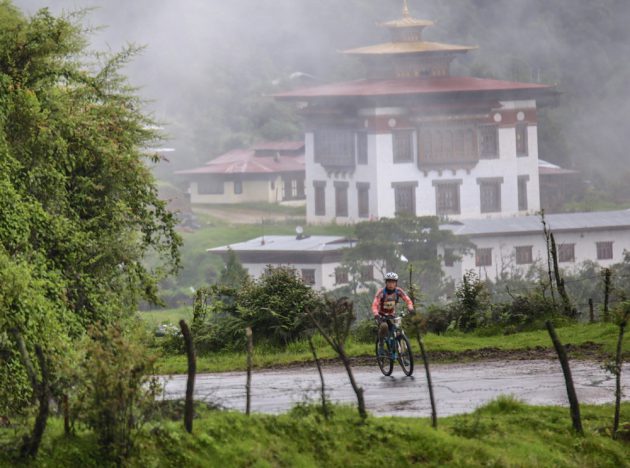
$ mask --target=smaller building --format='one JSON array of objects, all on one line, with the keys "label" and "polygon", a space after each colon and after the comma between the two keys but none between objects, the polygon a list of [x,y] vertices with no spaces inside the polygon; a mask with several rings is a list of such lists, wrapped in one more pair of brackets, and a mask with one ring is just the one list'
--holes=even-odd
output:
[{"label": "smaller building", "polygon": [[[460,261],[454,261],[459,255],[445,247],[441,251],[444,261],[444,270],[447,276],[459,281],[467,270],[476,270],[482,278],[495,279],[503,274],[524,273],[538,261],[543,266],[547,265],[546,242],[540,217],[534,215],[500,219],[470,219],[451,224],[443,225],[441,229],[450,229],[455,235],[466,236],[476,247],[473,251],[463,254]],[[623,261],[624,251],[630,250],[630,210],[617,211],[551,214],[544,216],[549,228],[554,235],[558,250],[559,267],[570,270],[587,260],[596,262],[604,267]]]},{"label": "smaller building", "polygon": [[[319,290],[324,289],[329,290],[346,285],[349,281],[348,273],[341,265],[344,249],[353,247],[355,242],[344,237],[336,236],[289,236],[274,235],[255,238],[244,242],[208,249],[208,252],[219,255],[226,259],[229,249],[233,250],[242,264],[253,278],[258,278],[263,273],[268,265],[277,266],[288,266],[294,268],[306,283]],[[374,270],[371,266],[368,271],[362,272],[362,279],[374,280]]]},{"label": "smaller building", "polygon": [[194,204],[233,204],[249,202],[277,203],[286,202],[305,204],[305,176],[304,143],[300,141],[261,142],[248,149],[239,149],[230,151],[210,161],[203,166],[193,169],[179,171],[175,174],[185,177],[189,184],[190,201]]}]

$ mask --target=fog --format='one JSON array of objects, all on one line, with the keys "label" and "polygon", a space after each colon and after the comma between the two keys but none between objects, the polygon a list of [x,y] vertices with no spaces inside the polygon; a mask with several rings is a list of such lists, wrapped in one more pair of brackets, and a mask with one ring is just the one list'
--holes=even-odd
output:
[{"label": "fog", "polygon": [[[124,70],[148,101],[147,108],[164,126],[171,139],[167,144],[176,148],[168,165],[159,169],[164,178],[174,170],[195,165],[234,147],[246,145],[256,139],[300,137],[300,123],[291,109],[265,96],[290,86],[362,77],[362,70],[355,61],[339,54],[338,50],[386,41],[388,34],[375,24],[400,16],[402,0],[182,0],[176,1],[160,0],[13,0],[27,15],[47,6],[55,13],[95,7],[87,16],[88,24],[105,27],[92,33],[91,49],[116,51],[131,42],[146,47]],[[588,177],[604,177],[626,171],[630,138],[626,117],[630,112],[630,63],[630,2],[623,0],[409,0],[412,16],[434,20],[438,24],[425,32],[428,40],[477,45],[481,48],[456,61],[454,73],[555,84],[562,93],[559,106],[543,111],[540,124],[540,158],[581,170]],[[308,82],[289,79],[297,71],[313,76]]]}]

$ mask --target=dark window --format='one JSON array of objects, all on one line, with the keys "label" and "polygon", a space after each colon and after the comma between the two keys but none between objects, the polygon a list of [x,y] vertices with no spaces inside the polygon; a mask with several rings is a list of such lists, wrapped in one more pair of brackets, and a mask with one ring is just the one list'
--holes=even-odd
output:
[{"label": "dark window", "polygon": [[497,132],[498,134],[497,127],[493,126],[480,126],[479,129],[479,150],[480,158],[491,159],[498,158],[498,146],[497,139],[498,139]]},{"label": "dark window", "polygon": [[365,183],[357,183],[358,210],[358,216],[361,218],[365,218],[369,217],[369,184]]},{"label": "dark window", "polygon": [[395,196],[395,214],[408,214],[415,215],[415,185],[407,184],[402,184],[394,186]]},{"label": "dark window", "polygon": [[211,180],[202,180],[198,181],[197,186],[197,190],[198,194],[206,194],[210,195],[217,194],[224,194],[224,182],[221,180],[215,180],[209,179]]},{"label": "dark window", "polygon": [[341,183],[335,182],[335,217],[348,217],[348,183]]},{"label": "dark window", "polygon": [[346,284],[349,282],[348,279],[348,272],[345,268],[341,267],[337,267],[336,269],[335,267],[335,284],[339,285],[340,284]]},{"label": "dark window", "polygon": [[297,198],[301,199],[305,198],[305,183],[304,179],[300,178],[301,179],[297,179]]},{"label": "dark window", "polygon": [[422,169],[424,165],[441,164],[456,165],[463,162],[474,161],[478,160],[477,135],[473,128],[464,126],[453,126],[445,127],[437,126],[435,127],[424,127],[419,131],[418,140],[418,165]]},{"label": "dark window", "polygon": [[562,244],[558,246],[558,262],[575,262],[575,244]]},{"label": "dark window", "polygon": [[237,194],[242,194],[243,190],[242,183],[241,181],[234,181],[234,193]]},{"label": "dark window", "polygon": [[365,282],[368,281],[373,281],[374,279],[374,270],[373,265],[363,265],[360,270],[361,280]]},{"label": "dark window", "polygon": [[527,187],[527,183],[530,176],[518,176],[518,211],[524,211],[528,209]]},{"label": "dark window", "polygon": [[437,215],[460,214],[460,183],[441,183],[435,185],[436,191],[436,211]]},{"label": "dark window", "polygon": [[597,260],[607,260],[613,258],[613,241],[607,241],[605,242],[596,242],[597,256]]},{"label": "dark window", "polygon": [[301,271],[302,281],[307,285],[314,285],[315,283],[315,270],[313,269],[302,269]]},{"label": "dark window", "polygon": [[352,131],[333,129],[322,130],[316,131],[314,137],[314,157],[315,161],[328,166],[354,166],[355,154],[355,135]]},{"label": "dark window", "polygon": [[357,163],[363,165],[368,164],[368,136],[366,132],[357,132]]},{"label": "dark window", "polygon": [[529,264],[533,263],[532,246],[515,246],[515,256],[516,264]]},{"label": "dark window", "polygon": [[322,216],[326,215],[325,198],[325,183],[319,182],[314,183],[315,207],[315,215]]},{"label": "dark window", "polygon": [[393,159],[394,163],[413,162],[413,131],[411,130],[394,131],[392,135],[393,139]]},{"label": "dark window", "polygon": [[476,256],[475,258],[477,267],[484,267],[492,265],[492,248],[477,248],[476,251]]},{"label": "dark window", "polygon": [[501,181],[484,181],[479,183],[480,187],[480,209],[481,213],[501,212]]},{"label": "dark window", "polygon": [[527,124],[517,124],[516,127],[516,148],[517,156],[521,157],[528,156],[528,141]]},{"label": "dark window", "polygon": [[455,262],[455,254],[454,249],[446,248],[444,251],[444,255],[443,259],[444,261],[444,265],[447,267],[453,267]]}]

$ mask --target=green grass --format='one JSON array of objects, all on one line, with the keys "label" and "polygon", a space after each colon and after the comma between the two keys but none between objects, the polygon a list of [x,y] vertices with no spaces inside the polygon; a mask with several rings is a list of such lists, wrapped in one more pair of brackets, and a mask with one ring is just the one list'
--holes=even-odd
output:
[{"label": "green grass", "polygon": [[[244,210],[251,211],[260,211],[262,216],[264,213],[283,214],[293,216],[297,216],[306,217],[306,206],[296,206],[284,205],[276,203],[252,202],[247,203],[231,204],[197,204],[193,206],[193,211],[203,213],[203,208],[219,210],[232,211]],[[201,208],[201,210],[196,210],[196,208]]]},{"label": "green grass", "polygon": [[[345,466],[352,467],[413,466],[422,465],[438,467],[500,466],[505,467],[628,467],[630,459],[630,446],[627,441],[613,441],[607,432],[612,420],[612,406],[581,406],[585,437],[579,437],[572,431],[567,408],[528,406],[509,397],[501,397],[471,414],[439,419],[439,430],[431,429],[429,419],[394,417],[380,418],[370,417],[364,422],[360,421],[354,408],[335,406],[331,420],[324,420],[315,407],[298,407],[290,413],[275,416],[255,414],[249,417],[239,413],[202,410],[195,421],[192,435],[186,433],[180,421],[161,421],[148,424],[137,439],[138,448],[126,466],[139,467],[185,466],[190,467],[238,467],[245,466],[268,467],[332,467]],[[63,437],[62,420],[52,419],[45,434],[39,457],[30,465],[55,467],[78,466],[106,466],[98,452],[94,436],[83,428],[73,437]],[[0,429],[0,442],[17,444],[18,435],[10,429]],[[0,466],[13,466],[6,451],[0,454]],[[622,415],[627,418],[630,404],[622,405]]]},{"label": "green grass", "polygon": [[[551,342],[546,330],[541,330],[510,335],[486,336],[482,337],[469,334],[439,335],[429,334],[424,338],[430,358],[435,360],[430,353],[443,352],[456,352],[464,354],[457,357],[459,362],[465,358],[465,352],[489,348],[495,348],[499,350],[526,350],[538,347],[551,348]],[[605,352],[612,354],[616,345],[618,328],[611,324],[580,324],[557,328],[558,334],[563,344],[579,345],[592,342],[601,345]],[[291,344],[284,350],[275,350],[264,347],[255,347],[254,356],[254,366],[260,368],[297,364],[312,361],[312,357],[306,341]],[[197,357],[197,372],[216,372],[243,370],[247,367],[245,353],[225,352]],[[166,374],[185,373],[187,366],[186,356],[182,355],[167,355],[160,358],[157,363],[158,372]],[[375,346],[371,343],[359,343],[349,339],[346,349],[350,357],[372,357]],[[326,359],[337,357],[321,337],[315,336],[315,343],[320,357]],[[412,346],[417,351],[416,341],[412,338]],[[624,339],[628,342],[628,334]]]},{"label": "green grass", "polygon": [[147,324],[150,329],[154,329],[160,324],[165,323],[178,324],[181,319],[183,319],[190,323],[192,319],[192,307],[179,307],[181,308],[160,310],[142,311],[138,312],[139,317]]}]

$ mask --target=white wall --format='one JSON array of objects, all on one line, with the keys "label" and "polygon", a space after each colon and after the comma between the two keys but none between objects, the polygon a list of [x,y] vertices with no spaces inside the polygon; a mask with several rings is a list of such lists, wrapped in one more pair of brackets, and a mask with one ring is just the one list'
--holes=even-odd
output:
[{"label": "white wall", "polygon": [[[470,236],[470,240],[479,248],[492,248],[492,266],[486,267],[476,267],[475,262],[475,255],[474,250],[463,257],[461,262],[456,262],[453,267],[444,267],[445,274],[457,281],[461,280],[463,273],[468,270],[473,270],[479,273],[481,277],[493,280],[503,271],[508,272],[519,271],[524,274],[531,265],[517,265],[515,261],[515,246],[532,246],[532,254],[534,262],[538,261],[545,267],[547,263],[545,236],[541,234],[532,234],[484,237],[477,236]],[[554,233],[557,245],[575,243],[575,262],[560,262],[560,267],[569,271],[576,269],[583,262],[587,260],[597,262],[600,266],[605,267],[622,261],[624,250],[630,251],[630,230],[593,230],[595,231],[569,232],[558,232]],[[613,258],[609,260],[597,260],[596,242],[608,242],[613,241]],[[443,248],[439,253],[443,256]]]}]

